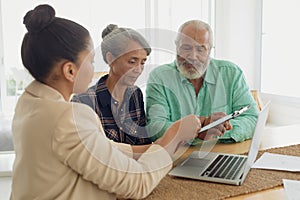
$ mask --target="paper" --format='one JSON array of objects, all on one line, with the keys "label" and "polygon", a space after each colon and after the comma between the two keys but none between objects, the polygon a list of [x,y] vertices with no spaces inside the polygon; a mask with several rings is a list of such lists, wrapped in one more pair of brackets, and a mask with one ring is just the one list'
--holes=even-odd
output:
[{"label": "paper", "polygon": [[236,117],[240,115],[246,111],[250,108],[250,105],[244,107],[239,110],[235,111],[232,113],[211,123],[201,128],[201,130],[197,133],[200,133],[209,129],[227,121]]},{"label": "paper", "polygon": [[233,118],[233,115],[231,114],[229,115],[228,115],[213,122],[201,128],[199,132],[198,133],[204,132],[205,131],[218,125],[225,122],[226,121],[227,121]]},{"label": "paper", "polygon": [[300,200],[300,181],[293,180],[283,179],[284,188],[287,200]]},{"label": "paper", "polygon": [[300,172],[300,157],[296,156],[291,156],[279,154],[275,154],[266,152],[254,163],[255,164],[251,167],[254,168],[269,169],[276,170],[291,171],[296,172]]}]

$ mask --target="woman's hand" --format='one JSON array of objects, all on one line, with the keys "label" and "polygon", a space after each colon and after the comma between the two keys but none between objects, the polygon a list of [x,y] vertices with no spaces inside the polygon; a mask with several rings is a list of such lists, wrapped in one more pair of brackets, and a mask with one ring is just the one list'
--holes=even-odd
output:
[{"label": "woman's hand", "polygon": [[200,120],[197,116],[193,115],[189,115],[173,123],[166,131],[163,136],[153,143],[158,144],[162,146],[168,151],[170,155],[173,155],[176,151],[180,145],[186,144],[189,141],[197,137],[198,133],[198,132],[201,128],[201,124]]}]

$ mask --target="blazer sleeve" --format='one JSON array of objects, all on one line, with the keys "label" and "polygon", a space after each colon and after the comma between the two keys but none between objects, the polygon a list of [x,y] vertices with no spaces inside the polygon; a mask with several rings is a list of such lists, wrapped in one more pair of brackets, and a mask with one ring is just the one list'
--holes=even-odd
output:
[{"label": "blazer sleeve", "polygon": [[96,115],[88,106],[75,103],[63,113],[57,123],[53,139],[53,149],[59,160],[83,177],[84,179],[97,185],[99,189],[114,193],[119,197],[126,198],[133,198],[137,199],[146,197],[152,191],[171,168],[172,161],[168,153],[159,145],[152,145],[137,161],[132,158],[132,151],[130,145],[111,143],[104,134],[99,120]]}]

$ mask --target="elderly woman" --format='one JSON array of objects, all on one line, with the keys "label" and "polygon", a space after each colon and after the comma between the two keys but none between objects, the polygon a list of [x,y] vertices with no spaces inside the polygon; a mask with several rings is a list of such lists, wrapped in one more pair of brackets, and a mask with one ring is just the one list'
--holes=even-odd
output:
[{"label": "elderly woman", "polygon": [[110,24],[103,30],[102,35],[103,40],[101,44],[101,48],[104,61],[110,66],[109,74],[102,77],[100,79],[94,86],[90,87],[86,93],[80,94],[73,97],[72,101],[84,103],[90,106],[98,115],[100,119],[107,137],[117,142],[139,145],[152,143],[145,128],[146,120],[144,108],[143,95],[140,89],[134,85],[135,82],[142,72],[147,58],[151,51],[151,49],[144,37],[134,30],[127,28],[120,28],[116,25]]}]

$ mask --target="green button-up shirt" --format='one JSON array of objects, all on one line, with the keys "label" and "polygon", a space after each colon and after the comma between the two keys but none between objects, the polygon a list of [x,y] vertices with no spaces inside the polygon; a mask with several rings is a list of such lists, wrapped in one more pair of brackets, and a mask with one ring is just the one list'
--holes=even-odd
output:
[{"label": "green button-up shirt", "polygon": [[208,116],[215,112],[224,112],[228,114],[245,106],[251,104],[250,109],[235,119],[229,120],[234,129],[228,131],[222,136],[221,140],[229,139],[237,142],[246,140],[252,137],[256,123],[258,113],[256,103],[253,98],[244,77],[242,70],[236,65],[230,62],[212,59],[211,60],[206,72],[204,82],[197,96],[194,87],[186,78],[182,76],[178,70],[175,62],[157,67],[150,73],[146,90],[146,101],[147,127],[153,141],[162,136],[168,127],[175,121],[187,115],[192,114],[200,116]]}]

